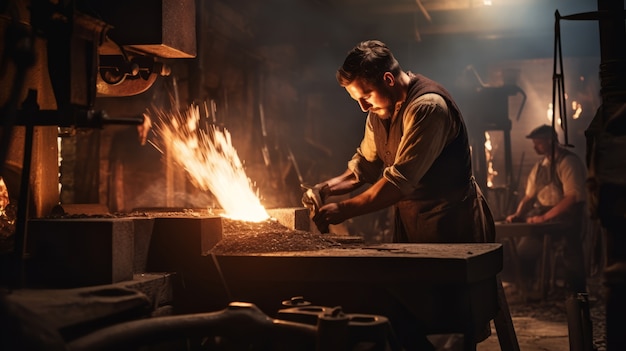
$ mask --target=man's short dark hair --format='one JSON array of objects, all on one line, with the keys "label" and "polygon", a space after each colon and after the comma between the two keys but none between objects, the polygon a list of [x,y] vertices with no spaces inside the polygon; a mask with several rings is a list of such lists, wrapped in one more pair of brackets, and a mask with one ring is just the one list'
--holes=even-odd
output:
[{"label": "man's short dark hair", "polygon": [[341,86],[346,86],[358,78],[362,78],[371,83],[379,84],[385,72],[390,72],[396,77],[401,71],[400,65],[389,48],[383,42],[376,40],[368,40],[360,43],[353,48],[348,54],[342,66],[337,70],[336,79]]}]

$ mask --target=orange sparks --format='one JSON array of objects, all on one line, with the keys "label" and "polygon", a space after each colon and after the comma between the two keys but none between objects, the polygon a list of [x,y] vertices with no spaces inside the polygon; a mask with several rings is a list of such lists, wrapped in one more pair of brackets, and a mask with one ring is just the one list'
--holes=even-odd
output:
[{"label": "orange sparks", "polygon": [[174,160],[184,168],[193,184],[198,188],[204,191],[210,191],[215,197],[224,211],[223,217],[246,221],[260,222],[270,218],[255,192],[236,151],[231,142],[231,136],[228,130],[209,124],[206,130],[199,128],[200,116],[198,105],[192,105],[184,112],[169,112],[157,111],[160,122],[154,128],[155,132],[160,139],[157,148],[161,153],[167,152]]}]

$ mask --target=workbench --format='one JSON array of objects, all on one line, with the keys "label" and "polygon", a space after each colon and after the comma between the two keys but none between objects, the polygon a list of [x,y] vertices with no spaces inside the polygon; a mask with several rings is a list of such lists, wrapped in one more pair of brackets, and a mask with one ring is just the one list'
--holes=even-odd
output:
[{"label": "workbench", "polygon": [[[506,244],[507,252],[510,256],[513,270],[515,275],[516,284],[525,299],[531,298],[537,292],[540,299],[546,299],[549,287],[549,281],[551,266],[552,237],[556,234],[563,233],[564,224],[560,222],[550,222],[533,224],[523,223],[512,223],[498,222],[495,224],[496,230],[496,241]],[[533,291],[524,280],[522,276],[517,248],[517,240],[527,236],[539,238],[542,242],[542,249],[540,261],[540,271],[537,291]]]},{"label": "workbench", "polygon": [[466,350],[474,350],[476,346],[475,339],[489,322],[497,318],[500,311],[505,313],[496,325],[503,350],[518,350],[517,341],[510,323],[510,316],[498,277],[502,267],[502,245],[495,243],[485,244],[383,244],[311,251],[224,255],[213,257],[224,284],[224,288],[232,300],[251,301],[265,311],[273,311],[280,308],[278,296],[285,300],[295,296],[300,296],[316,305],[341,306],[347,313],[367,313],[388,316],[391,322],[411,320],[418,329],[427,334],[448,334],[459,333],[464,335]]},{"label": "workbench", "polygon": [[[198,250],[184,254],[191,246],[170,245],[169,258],[179,261],[175,274],[184,278],[184,286],[169,282],[169,275],[136,275],[133,282],[122,282],[109,285],[70,289],[30,289],[18,290],[6,297],[14,303],[25,307],[53,321],[47,326],[61,334],[59,339],[66,342],[85,333],[84,325],[96,320],[104,320],[106,316],[128,310],[139,311],[134,317],[141,318],[143,314],[152,314],[149,306],[162,305],[154,302],[166,296],[159,289],[167,289],[167,300],[175,311],[183,298],[185,306],[196,309],[185,313],[201,313],[210,305],[227,305],[227,301],[240,301],[253,303],[269,316],[276,317],[276,312],[286,307],[281,303],[297,295],[317,306],[340,306],[345,313],[378,315],[388,317],[392,324],[407,326],[425,334],[464,334],[465,350],[472,351],[476,349],[476,338],[493,319],[495,324],[502,351],[515,351],[519,348],[498,274],[502,267],[502,245],[493,244],[401,244],[355,245],[325,250],[227,255],[200,254]],[[218,297],[225,294],[225,300]]]}]

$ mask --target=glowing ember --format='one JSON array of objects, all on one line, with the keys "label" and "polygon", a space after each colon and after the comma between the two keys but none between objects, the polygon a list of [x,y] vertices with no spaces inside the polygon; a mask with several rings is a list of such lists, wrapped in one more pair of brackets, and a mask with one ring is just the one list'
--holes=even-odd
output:
[{"label": "glowing ember", "polygon": [[183,166],[195,186],[202,190],[209,191],[214,195],[224,211],[223,216],[234,219],[255,222],[263,221],[270,218],[254,190],[235,149],[232,145],[230,133],[226,129],[210,125],[205,130],[198,127],[200,119],[199,109],[197,105],[191,105],[185,113],[156,111],[161,122],[155,126],[155,131],[160,139],[158,150],[163,153],[168,152],[174,158],[175,162]]},{"label": "glowing ember", "polygon": [[8,189],[2,177],[0,177],[0,214],[4,214],[4,211],[10,200],[9,196]]}]

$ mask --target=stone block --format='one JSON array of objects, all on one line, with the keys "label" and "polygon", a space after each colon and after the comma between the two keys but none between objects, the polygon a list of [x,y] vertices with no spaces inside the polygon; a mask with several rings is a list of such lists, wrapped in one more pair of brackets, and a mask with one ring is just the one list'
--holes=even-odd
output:
[{"label": "stone block", "polygon": [[148,217],[129,217],[133,220],[134,226],[134,247],[133,270],[134,274],[139,274],[147,272],[147,263],[152,235],[154,228],[155,219]]},{"label": "stone block", "polygon": [[291,229],[296,230],[310,231],[310,225],[309,210],[306,208],[293,207],[295,208],[284,208],[268,209],[267,211],[270,216],[275,219],[281,224]]},{"label": "stone block", "polygon": [[25,268],[25,283],[30,286],[57,288],[71,288],[114,283],[133,279],[134,233],[134,227],[132,219],[108,218],[73,218],[69,219],[33,219],[28,222]]}]

